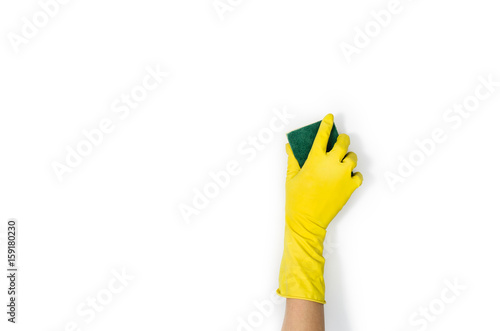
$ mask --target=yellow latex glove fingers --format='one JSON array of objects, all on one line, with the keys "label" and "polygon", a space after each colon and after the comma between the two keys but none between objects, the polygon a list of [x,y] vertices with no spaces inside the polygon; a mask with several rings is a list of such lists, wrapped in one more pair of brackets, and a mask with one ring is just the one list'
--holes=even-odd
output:
[{"label": "yellow latex glove fingers", "polygon": [[334,122],[333,115],[328,114],[322,122],[308,157],[302,169],[295,158],[289,144],[287,144],[288,164],[286,184],[286,201],[285,246],[280,271],[280,286],[277,292],[284,297],[303,299],[321,303],[325,303],[324,297],[325,289],[323,276],[324,270],[323,243],[328,225],[343,207],[355,190],[362,184],[363,178],[360,172],[350,176],[357,164],[357,154],[347,152],[350,142],[349,136],[343,134],[339,135],[336,144],[330,152],[325,152],[330,133]]}]

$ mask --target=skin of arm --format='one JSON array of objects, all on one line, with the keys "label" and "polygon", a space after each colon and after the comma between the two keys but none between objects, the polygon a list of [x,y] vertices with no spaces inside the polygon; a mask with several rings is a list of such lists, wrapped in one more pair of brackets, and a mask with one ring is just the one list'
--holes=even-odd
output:
[{"label": "skin of arm", "polygon": [[322,304],[310,301],[298,299],[289,299],[286,300],[286,308],[284,321],[282,331],[325,331],[324,312],[324,305]]}]

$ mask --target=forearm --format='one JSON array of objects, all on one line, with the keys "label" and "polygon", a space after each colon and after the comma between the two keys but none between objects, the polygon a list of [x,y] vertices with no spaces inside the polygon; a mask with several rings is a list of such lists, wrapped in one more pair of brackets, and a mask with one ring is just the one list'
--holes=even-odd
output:
[{"label": "forearm", "polygon": [[325,331],[324,312],[324,305],[322,304],[310,301],[297,299],[287,299],[285,315],[282,331]]},{"label": "forearm", "polygon": [[333,125],[333,117],[330,113],[322,120],[306,161],[301,168],[289,144],[287,145],[288,161],[286,189],[284,250],[280,269],[278,294],[287,298],[286,310],[283,331],[324,331],[324,309],[325,297],[323,245],[328,225],[340,211],[352,194],[362,183],[362,175],[358,173],[353,174],[357,161],[357,156],[348,150],[350,139],[346,134],[339,135],[332,149],[327,152],[327,146]]}]

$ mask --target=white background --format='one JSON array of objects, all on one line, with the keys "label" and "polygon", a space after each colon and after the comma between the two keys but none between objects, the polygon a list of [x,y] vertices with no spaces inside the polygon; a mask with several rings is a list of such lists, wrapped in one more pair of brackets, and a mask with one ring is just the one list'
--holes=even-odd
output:
[{"label": "white background", "polygon": [[[253,316],[259,325],[251,330],[280,330],[285,305],[275,304],[272,313],[259,321],[255,303],[271,299],[276,289],[283,242],[286,132],[313,122],[332,112],[339,130],[350,135],[365,181],[330,227],[326,270],[327,330],[419,330],[409,322],[411,315],[440,297],[446,281],[455,279],[468,288],[423,330],[494,330],[499,328],[500,291],[498,187],[500,183],[498,141],[500,87],[456,128],[442,119],[446,110],[474,93],[480,75],[500,81],[499,7],[491,0],[459,1],[401,0],[402,11],[348,63],[341,50],[341,42],[353,43],[356,29],[373,20],[369,13],[387,8],[389,1],[284,1],[243,0],[221,19],[210,0],[200,1],[70,1],[16,53],[7,35],[21,32],[24,17],[30,18],[42,9],[36,0],[19,0],[0,3],[0,96],[0,175],[1,231],[4,235],[8,218],[19,219],[19,313],[17,326],[6,322],[7,279],[0,281],[1,330],[63,331],[73,320],[83,330],[246,330],[240,324]],[[192,205],[193,192],[211,182],[210,171],[222,171],[230,160],[238,160],[241,171],[188,225],[179,212],[180,204]],[[116,128],[60,182],[50,164],[65,160],[67,146],[74,147],[85,138],[81,131],[95,129],[103,118],[111,118]],[[407,158],[417,148],[414,141],[429,138],[434,128],[443,128],[448,137],[393,193],[383,175],[388,171],[398,174],[399,157]],[[110,108],[114,100],[141,83],[149,67],[158,66],[171,75],[122,121]],[[114,270],[123,270],[135,278],[89,323],[76,312],[78,306],[105,290]],[[274,110],[285,107],[295,116],[250,162],[237,147],[269,126]],[[5,236],[1,238],[2,265],[6,265]]]}]

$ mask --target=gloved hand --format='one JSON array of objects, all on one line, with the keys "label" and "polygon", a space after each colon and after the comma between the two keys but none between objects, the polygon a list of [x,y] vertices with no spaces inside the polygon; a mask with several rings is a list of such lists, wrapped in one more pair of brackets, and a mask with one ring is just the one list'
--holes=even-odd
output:
[{"label": "gloved hand", "polygon": [[284,251],[280,269],[278,294],[284,297],[308,300],[324,304],[325,298],[323,245],[328,225],[344,206],[354,191],[362,184],[363,178],[360,173],[355,173],[352,177],[352,172],[357,164],[357,155],[351,152],[347,153],[350,142],[349,136],[343,134],[339,135],[336,143],[331,151],[327,153],[326,148],[334,120],[333,115],[329,114],[323,119],[310,152],[302,169],[294,156],[289,144],[286,147],[288,158],[288,166],[286,182],[285,231]]}]

